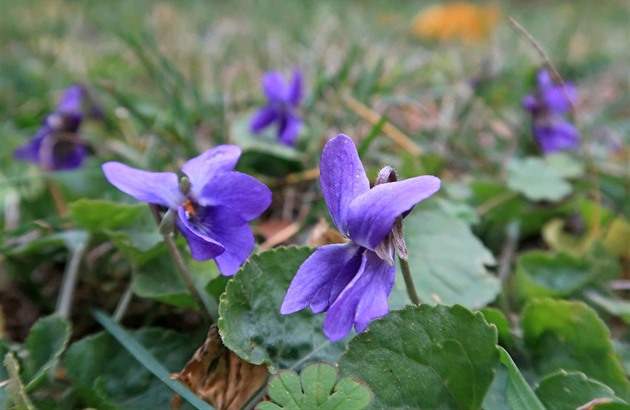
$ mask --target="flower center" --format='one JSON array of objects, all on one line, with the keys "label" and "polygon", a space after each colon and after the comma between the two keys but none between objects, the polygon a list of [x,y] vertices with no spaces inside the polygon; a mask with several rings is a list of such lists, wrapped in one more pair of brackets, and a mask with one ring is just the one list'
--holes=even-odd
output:
[{"label": "flower center", "polygon": [[182,205],[186,214],[187,219],[189,220],[196,217],[196,211],[195,206],[192,200],[188,197],[187,197]]},{"label": "flower center", "polygon": [[[375,252],[379,257],[393,267],[396,252],[400,258],[406,260],[407,258],[407,251],[406,244],[404,240],[402,220],[405,214],[397,217],[391,231],[375,248]],[[397,175],[394,169],[386,165],[379,173],[376,179],[375,186],[382,184],[389,183],[397,181]]]}]

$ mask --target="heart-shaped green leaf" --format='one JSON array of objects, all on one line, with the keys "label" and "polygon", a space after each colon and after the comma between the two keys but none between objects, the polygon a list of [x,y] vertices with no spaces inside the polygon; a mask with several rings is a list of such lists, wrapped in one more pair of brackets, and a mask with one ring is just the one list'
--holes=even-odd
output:
[{"label": "heart-shaped green leaf", "polygon": [[[495,299],[500,289],[500,284],[496,277],[487,272],[485,265],[493,265],[495,261],[491,253],[471,232],[469,226],[458,218],[440,210],[424,211],[417,210],[404,220],[404,231],[408,251],[410,268],[420,297],[425,303],[433,303],[437,299],[447,304],[457,303],[472,308],[481,308]],[[392,308],[399,308],[409,303],[404,286],[404,281],[397,280],[390,301]]]},{"label": "heart-shaped green leaf", "polygon": [[338,362],[342,375],[354,375],[366,382],[375,394],[374,408],[401,407],[431,409],[479,409],[494,377],[495,371],[499,364],[499,354],[496,348],[497,332],[494,326],[489,325],[480,313],[474,314],[462,306],[456,305],[451,307],[422,305],[392,312],[387,316],[371,323],[367,331],[355,337],[349,344],[347,350]]},{"label": "heart-shaped green leaf", "polygon": [[29,391],[35,387],[53,367],[58,361],[70,338],[70,323],[56,315],[51,315],[40,319],[33,325],[24,345],[28,353],[24,361],[23,378],[26,384],[26,390]]},{"label": "heart-shaped green leaf", "polygon": [[323,315],[316,316],[308,309],[289,315],[280,315],[280,307],[290,283],[302,262],[314,251],[310,248],[289,247],[277,249],[254,255],[229,282],[220,300],[219,311],[220,317],[218,324],[224,344],[247,362],[258,364],[265,363],[274,369],[298,367],[305,360],[323,360],[334,362],[343,351],[344,343],[331,343],[321,331]]},{"label": "heart-shaped green leaf", "polygon": [[587,376],[611,387],[620,398],[627,399],[630,395],[630,384],[614,351],[609,330],[594,311],[582,302],[566,301],[547,299],[535,299],[525,308],[521,322],[525,343],[533,357],[535,366],[539,374],[550,374],[560,370],[584,372]]},{"label": "heart-shaped green leaf", "polygon": [[553,201],[558,201],[573,191],[571,185],[564,180],[559,172],[553,167],[545,163],[542,159],[536,158],[527,158],[525,159],[513,159],[508,166],[508,175],[507,184],[509,188],[524,195],[529,199],[535,201],[540,201],[544,200]]},{"label": "heart-shaped green leaf", "polygon": [[609,387],[595,380],[588,378],[585,374],[578,372],[574,372],[568,373],[564,371],[545,377],[539,384],[536,393],[548,410],[558,410],[579,408],[594,400],[602,399],[613,402],[624,403],[620,398],[616,397],[613,390]]}]

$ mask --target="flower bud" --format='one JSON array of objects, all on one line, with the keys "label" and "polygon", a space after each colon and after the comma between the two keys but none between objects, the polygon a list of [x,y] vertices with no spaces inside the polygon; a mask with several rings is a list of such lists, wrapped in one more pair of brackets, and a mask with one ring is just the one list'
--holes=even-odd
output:
[{"label": "flower bud", "polygon": [[175,231],[175,213],[173,210],[169,209],[164,215],[159,226],[159,232],[163,235],[169,235]]},{"label": "flower bud", "polygon": [[389,166],[385,166],[380,170],[378,174],[375,182],[375,186],[386,183],[395,182],[398,180],[396,171],[391,167]]},{"label": "flower bud", "polygon": [[185,176],[183,176],[180,180],[179,184],[179,188],[181,193],[186,196],[189,194],[191,185],[190,180]]}]

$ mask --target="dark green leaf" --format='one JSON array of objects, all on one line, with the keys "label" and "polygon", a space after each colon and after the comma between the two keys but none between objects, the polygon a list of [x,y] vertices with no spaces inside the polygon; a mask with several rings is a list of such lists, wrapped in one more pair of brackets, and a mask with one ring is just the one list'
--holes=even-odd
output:
[{"label": "dark green leaf", "polygon": [[630,302],[621,299],[615,296],[605,296],[599,293],[590,290],[586,295],[589,301],[602,308],[611,315],[617,316],[630,325]]},{"label": "dark green leaf", "polygon": [[[507,371],[507,375],[501,374],[502,378],[494,380],[491,392],[484,400],[484,408],[487,410],[502,410],[508,407],[512,409],[545,410],[543,405],[523,376],[510,356],[503,348],[499,347],[500,359],[503,366]],[[497,386],[497,382],[501,385]]]},{"label": "dark green leaf", "polygon": [[8,377],[7,384],[1,388],[4,392],[5,388],[10,400],[18,410],[35,410],[35,407],[28,396],[24,385],[20,377],[20,372],[19,363],[13,352],[5,354],[3,364],[8,373]]},{"label": "dark green leaf", "polygon": [[170,403],[174,390],[197,408],[211,409],[211,407],[199,399],[181,384],[170,379],[169,372],[179,371],[193,354],[200,341],[191,340],[190,336],[158,329],[144,329],[133,332],[133,336],[118,327],[116,335],[118,342],[110,334],[103,332],[82,339],[71,346],[65,356],[64,361],[70,381],[78,394],[87,406],[110,409],[117,408],[144,408],[149,409],[170,408]]},{"label": "dark green leaf", "polygon": [[299,377],[294,371],[281,371],[275,374],[269,382],[268,395],[276,403],[268,402],[262,402],[256,408],[260,410],[290,409],[327,410],[339,409],[358,410],[366,408],[372,399],[372,393],[366,385],[350,377],[345,377],[337,382],[337,370],[335,366],[327,363],[315,363],[304,368]]},{"label": "dark green leaf", "polygon": [[[472,233],[468,225],[456,217],[439,210],[427,211],[417,210],[404,220],[404,231],[408,250],[409,262],[414,281],[420,297],[425,302],[434,304],[436,298],[446,304],[458,303],[471,308],[481,308],[495,299],[500,289],[499,280],[487,272],[484,265],[493,265],[495,261],[492,255]],[[400,307],[408,303],[403,280],[397,280],[394,286],[397,290],[390,299],[392,307]]]},{"label": "dark green leaf", "polygon": [[162,235],[155,229],[147,231],[134,229],[116,231],[110,230],[105,230],[106,234],[120,252],[133,263],[137,265],[141,265],[154,258],[161,253],[165,252]]},{"label": "dark green leaf", "polygon": [[128,226],[137,219],[144,213],[148,213],[149,210],[146,204],[126,205],[103,200],[87,199],[82,199],[69,204],[70,217],[79,225],[91,231],[101,231],[105,229],[113,229]]},{"label": "dark green leaf", "polygon": [[354,375],[366,382],[375,394],[374,408],[401,407],[431,409],[478,409],[494,377],[495,371],[499,364],[499,354],[496,348],[497,336],[496,329],[485,321],[481,314],[474,314],[458,304],[451,307],[422,305],[391,312],[387,317],[372,322],[366,332],[358,335],[349,344],[347,350],[339,361],[340,372],[344,375]]},{"label": "dark green leaf", "polygon": [[159,257],[155,258],[139,267],[134,270],[132,281],[132,287],[133,291],[136,295],[141,297],[160,301],[181,307],[196,307],[196,302],[190,295],[186,286],[182,279],[181,279],[175,266],[168,254],[164,254]]},{"label": "dark green leaf", "polygon": [[[613,390],[609,387],[595,380],[588,378],[585,374],[577,372],[568,373],[564,371],[560,371],[559,373],[548,376],[541,380],[537,389],[536,393],[540,399],[549,410],[554,410],[575,409],[597,399],[606,399],[616,402],[625,403],[620,398],[616,397]],[[626,405],[628,410],[630,407]]]},{"label": "dark green leaf", "polygon": [[331,343],[321,331],[323,319],[322,315],[316,316],[308,309],[289,315],[280,315],[280,307],[290,283],[302,262],[314,251],[310,248],[289,247],[277,249],[254,255],[229,282],[220,300],[218,325],[224,344],[246,361],[256,364],[266,363],[274,369],[299,367],[303,360],[320,360],[335,361],[344,348],[343,343]]},{"label": "dark green leaf", "polygon": [[513,344],[513,339],[510,327],[510,324],[508,320],[502,312],[495,308],[487,307],[480,310],[480,311],[484,316],[487,322],[496,326],[498,331],[499,340],[503,345],[509,346]]},{"label": "dark green leaf", "polygon": [[33,325],[25,342],[25,347],[28,353],[24,361],[24,380],[26,384],[26,390],[30,391],[39,383],[49,370],[53,368],[59,359],[67,344],[70,338],[70,323],[56,315],[51,315],[40,319]]},{"label": "dark green leaf", "polygon": [[[7,408],[8,404],[9,396],[8,392],[6,388],[0,388],[0,408]],[[6,355],[10,352],[10,350],[5,340],[0,338],[0,357],[4,359]],[[0,368],[0,380],[5,380],[9,379],[9,375],[8,370],[4,364]]]},{"label": "dark green leaf", "polygon": [[539,296],[548,296],[561,297],[570,295],[583,288],[598,277],[598,272],[594,271],[589,262],[583,259],[578,259],[569,255],[560,253],[559,254],[540,251],[531,251],[522,254],[518,257],[516,265],[515,287],[521,296],[526,299]]},{"label": "dark green leaf", "polygon": [[630,398],[630,384],[626,378],[622,366],[615,354],[611,340],[610,331],[593,310],[583,303],[548,299],[535,299],[525,308],[521,322],[524,334],[524,340],[534,359],[535,366],[539,374],[548,374],[563,369],[569,371],[582,371],[588,376],[613,388],[617,395],[625,399]]}]

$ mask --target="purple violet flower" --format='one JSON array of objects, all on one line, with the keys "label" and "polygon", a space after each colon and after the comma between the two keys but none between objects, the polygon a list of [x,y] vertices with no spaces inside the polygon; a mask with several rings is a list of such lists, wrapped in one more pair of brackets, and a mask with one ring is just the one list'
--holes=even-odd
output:
[{"label": "purple violet flower", "polygon": [[402,218],[419,202],[428,198],[440,189],[441,181],[433,176],[421,176],[396,182],[396,173],[388,166],[379,173],[375,186],[371,189],[354,143],[348,136],[340,134],[328,142],[323,150],[320,163],[320,182],[324,198],[333,220],[339,230],[351,242],[323,246],[317,249],[301,266],[291,283],[281,307],[281,314],[289,314],[310,306],[314,314],[328,312],[323,324],[323,331],[331,341],[340,340],[349,333],[353,325],[357,332],[363,332],[372,320],[387,315],[389,311],[388,300],[395,278],[394,256],[396,248],[400,257],[406,258],[406,250],[402,233]]},{"label": "purple violet flower", "polygon": [[537,79],[537,88],[534,94],[527,95],[523,100],[523,106],[532,114],[533,122],[533,133],[541,149],[546,155],[559,151],[577,148],[579,144],[579,134],[574,125],[565,117],[577,100],[577,89],[571,84],[565,82],[563,90],[562,85],[555,84],[548,70],[543,69],[538,72]]},{"label": "purple violet flower", "polygon": [[251,176],[233,170],[241,154],[240,147],[232,145],[220,145],[209,150],[185,163],[181,168],[185,176],[180,181],[175,173],[167,172],[150,172],[139,170],[117,162],[110,162],[103,164],[102,169],[109,182],[122,191],[130,195],[138,200],[167,207],[171,213],[175,214],[175,223],[187,241],[194,259],[199,260],[214,259],[224,277],[233,275],[247,258],[254,248],[254,237],[248,222],[259,216],[271,204],[271,192],[267,187]]},{"label": "purple violet flower", "polygon": [[298,114],[298,107],[302,99],[302,77],[299,69],[294,69],[293,78],[291,84],[286,84],[280,73],[276,72],[269,72],[264,75],[262,86],[263,90],[266,95],[269,103],[255,113],[250,123],[250,128],[251,132],[258,134],[273,123],[277,123],[277,135],[280,142],[286,145],[295,146],[300,127],[302,122]]},{"label": "purple violet flower", "polygon": [[43,170],[64,170],[75,169],[81,166],[87,153],[87,147],[78,137],[79,128],[85,116],[96,117],[101,115],[100,110],[91,99],[86,89],[81,85],[73,85],[64,92],[60,102],[53,112],[47,116],[33,138],[25,144],[17,148],[14,152],[14,157],[19,160],[29,161],[39,165]]}]

